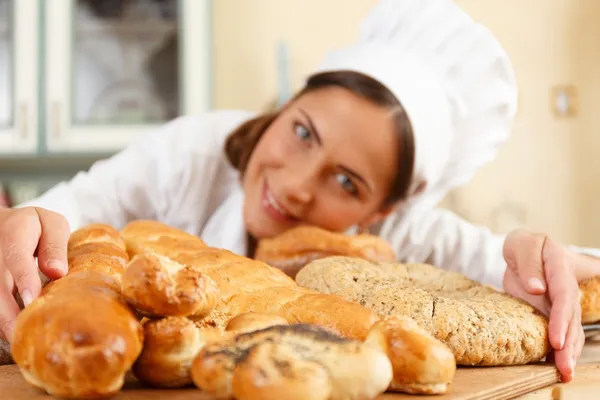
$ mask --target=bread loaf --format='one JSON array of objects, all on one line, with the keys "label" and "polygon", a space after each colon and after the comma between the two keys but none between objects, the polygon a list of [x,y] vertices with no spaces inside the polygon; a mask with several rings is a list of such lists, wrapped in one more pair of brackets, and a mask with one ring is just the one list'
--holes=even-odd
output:
[{"label": "bread loaf", "polygon": [[[296,325],[311,324],[346,339],[362,342],[366,340],[373,326],[379,319],[376,313],[356,303],[345,300],[340,297],[321,293],[301,287],[281,271],[262,262],[236,255],[228,251],[209,248],[199,239],[194,240],[175,229],[153,221],[133,221],[121,231],[131,257],[147,254],[157,254],[179,264],[174,268],[166,268],[165,271],[179,271],[186,268],[208,277],[216,284],[219,292],[219,299],[215,308],[204,319],[190,316],[188,320],[178,320],[182,326],[168,334],[161,336],[160,332],[169,332],[167,328],[155,328],[155,333],[149,331],[153,325],[167,324],[176,319],[164,320],[145,324],[146,344],[139,366],[143,364],[142,360],[163,359],[183,357],[186,361],[179,364],[188,365],[190,355],[206,345],[207,341],[197,337],[198,333],[191,326],[202,327],[222,326],[224,320],[233,322],[232,318],[249,312],[274,315],[284,319],[287,323]],[[395,337],[412,336],[413,342],[432,346],[431,368],[452,371],[455,366],[453,358],[448,358],[444,352],[445,346],[425,332],[409,329],[402,325],[396,325]],[[166,380],[177,386],[183,382],[174,378],[165,380],[155,375],[143,375],[138,372],[142,380],[154,385],[164,385]],[[407,358],[396,356],[390,358],[394,371],[401,371],[406,367],[407,359],[413,356],[411,352],[405,352]],[[427,385],[443,385],[432,389],[428,386],[420,388],[425,392],[437,391],[448,383],[447,374],[440,372],[440,382],[428,381]],[[164,291],[175,290],[174,280],[164,280],[172,284],[164,287]],[[181,248],[177,244],[180,237],[185,242]],[[184,346],[178,343],[184,342],[194,343]],[[182,357],[182,353],[190,349],[193,350]],[[185,377],[184,370],[177,375]]]},{"label": "bread loaf", "polygon": [[453,351],[457,364],[486,366],[524,364],[541,360],[549,352],[547,319],[534,308],[525,302],[481,285],[457,273],[445,271],[430,265],[420,264],[374,263],[357,258],[337,256],[314,261],[301,270],[296,278],[299,285],[316,291],[338,295],[347,300],[361,304],[381,316],[403,315],[411,317],[425,330],[444,343]]},{"label": "bread loaf", "polygon": [[65,276],[45,286],[41,295],[18,315],[11,350],[14,359],[26,381],[54,396],[68,398],[89,398],[111,396],[123,386],[125,376],[142,350],[143,340],[142,327],[126,303],[121,299],[119,291],[122,270],[128,259],[124,244],[117,231],[106,225],[94,224],[74,232],[68,244],[69,271]]},{"label": "bread loaf", "polygon": [[300,269],[311,261],[329,256],[342,255],[356,257],[374,261],[395,261],[395,253],[385,240],[373,235],[361,234],[350,236],[340,233],[336,233],[312,226],[300,226],[288,230],[274,238],[267,238],[259,241],[254,259],[264,262],[273,267],[280,269],[293,278]]},{"label": "bread loaf", "polygon": [[314,325],[297,324],[293,325],[279,325],[239,335],[230,340],[207,345],[200,352],[194,360],[191,373],[195,385],[207,393],[219,399],[235,398],[239,400],[261,399],[316,400],[373,399],[388,388],[392,377],[392,367],[386,354],[377,347],[361,342],[342,338]]},{"label": "bread loaf", "polygon": [[581,298],[582,322],[584,324],[590,324],[600,322],[600,276],[596,276],[596,277],[588,279],[580,283]]}]

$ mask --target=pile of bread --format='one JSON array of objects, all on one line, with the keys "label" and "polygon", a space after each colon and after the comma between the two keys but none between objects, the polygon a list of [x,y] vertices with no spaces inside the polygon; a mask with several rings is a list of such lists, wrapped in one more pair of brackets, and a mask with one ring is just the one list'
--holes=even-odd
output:
[{"label": "pile of bread", "polygon": [[74,398],[111,396],[122,389],[129,371],[142,383],[159,389],[192,386],[219,399],[373,399],[386,390],[420,394],[446,394],[454,378],[457,365],[510,365],[540,361],[548,352],[546,319],[526,304],[459,276],[425,265],[402,265],[393,262],[393,253],[385,241],[366,235],[347,237],[312,228],[298,228],[277,238],[261,242],[254,260],[208,246],[197,237],[154,221],[133,221],[119,232],[107,225],[93,224],[72,233],[68,246],[69,274],[45,286],[42,295],[19,314],[12,343],[12,356],[27,382],[55,396]]}]

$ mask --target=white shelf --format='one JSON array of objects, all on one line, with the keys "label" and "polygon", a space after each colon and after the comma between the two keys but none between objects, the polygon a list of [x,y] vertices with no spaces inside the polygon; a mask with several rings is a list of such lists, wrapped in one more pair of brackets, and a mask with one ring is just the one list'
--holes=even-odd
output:
[{"label": "white shelf", "polygon": [[74,29],[76,35],[100,35],[108,33],[115,34],[120,36],[129,35],[160,36],[169,33],[176,32],[178,28],[178,21],[150,20],[147,22],[132,22],[120,20],[102,20],[91,23],[84,21],[79,25],[75,24]]}]

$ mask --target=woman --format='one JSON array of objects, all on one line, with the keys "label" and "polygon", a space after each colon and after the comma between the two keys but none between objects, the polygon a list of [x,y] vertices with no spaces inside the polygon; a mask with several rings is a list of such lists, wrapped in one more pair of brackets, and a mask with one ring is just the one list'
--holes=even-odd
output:
[{"label": "woman", "polygon": [[20,208],[0,211],[1,269],[7,283],[0,292],[0,328],[9,339],[18,307],[8,289],[17,289],[26,305],[41,292],[34,257],[37,253],[40,270],[52,279],[65,274],[66,247],[69,231],[88,223],[103,222],[120,228],[133,219],[155,219],[199,235],[210,245],[251,256],[256,239],[273,236],[303,222],[336,231],[367,229],[386,238],[395,247],[400,261],[426,261],[503,289],[532,303],[550,315],[550,338],[558,367],[565,381],[570,381],[583,344],[577,281],[600,272],[599,262],[567,250],[544,235],[519,231],[503,237],[466,223],[453,214],[433,208],[449,189],[468,180],[479,167],[493,158],[500,143],[506,140],[515,111],[516,91],[509,61],[492,34],[466,17],[450,0],[401,2],[383,0],[366,19],[360,39],[353,46],[331,53],[302,89],[279,113],[260,115],[239,111],[221,111],[180,118],[149,134],[115,156],[99,163]]}]

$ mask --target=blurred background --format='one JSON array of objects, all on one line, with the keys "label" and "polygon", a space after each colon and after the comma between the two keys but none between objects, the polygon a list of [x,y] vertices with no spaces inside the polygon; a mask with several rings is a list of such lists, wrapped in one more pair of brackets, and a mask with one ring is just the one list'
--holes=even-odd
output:
[{"label": "blurred background", "polygon": [[[0,0],[0,191],[4,204],[17,204],[41,194],[47,188],[126,146],[135,136],[179,115],[194,114],[216,108],[240,108],[259,111],[275,107],[301,86],[303,77],[316,65],[327,50],[353,41],[361,19],[378,0]],[[520,227],[547,232],[567,243],[600,247],[600,111],[600,24],[595,23],[600,12],[599,0],[456,0],[474,18],[489,27],[501,41],[512,59],[520,89],[519,112],[512,136],[495,161],[481,170],[470,183],[451,193],[440,206],[449,208],[468,220],[502,233]]]}]

